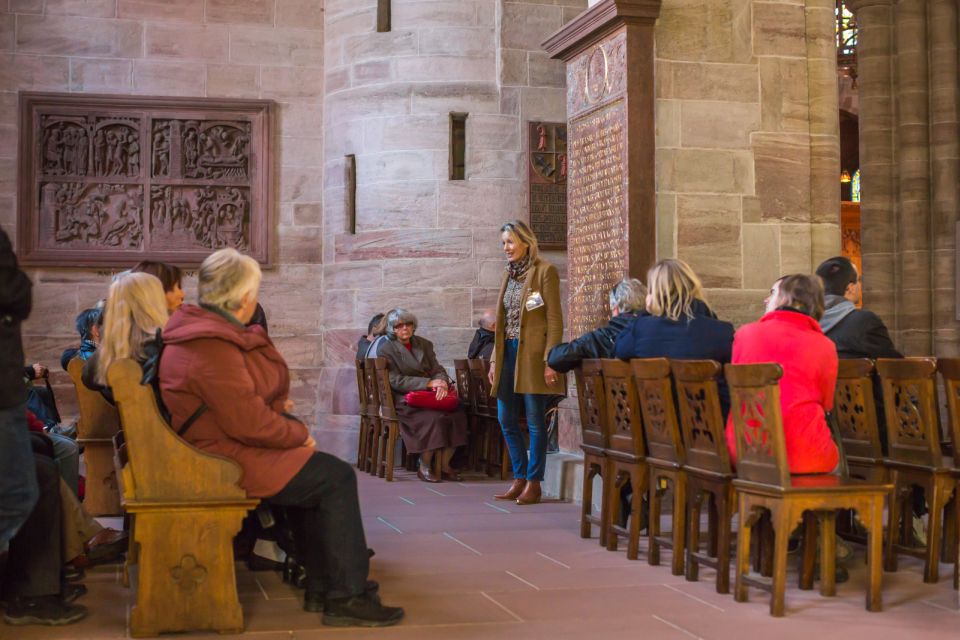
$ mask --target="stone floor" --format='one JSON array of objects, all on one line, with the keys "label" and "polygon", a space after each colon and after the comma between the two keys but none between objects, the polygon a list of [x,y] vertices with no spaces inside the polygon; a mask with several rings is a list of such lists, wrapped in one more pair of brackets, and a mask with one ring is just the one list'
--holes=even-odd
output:
[{"label": "stone floor", "polygon": [[[884,613],[870,613],[864,610],[865,574],[860,555],[851,564],[851,581],[838,587],[838,596],[830,599],[796,589],[796,574],[789,576],[786,618],[770,618],[766,594],[751,590],[751,602],[741,604],[714,592],[712,570],[701,568],[701,583],[690,583],[671,575],[667,566],[651,567],[644,560],[629,562],[623,552],[611,553],[600,548],[596,541],[578,538],[577,506],[559,501],[526,508],[493,500],[491,495],[504,484],[491,481],[426,485],[404,471],[393,484],[363,475],[359,481],[368,542],[378,552],[372,563],[372,577],[380,581],[385,602],[406,607],[407,619],[395,628],[373,630],[322,628],[319,615],[302,612],[298,592],[286,585],[272,572],[252,573],[238,566],[238,581],[248,629],[244,637],[259,640],[305,640],[328,637],[419,639],[561,638],[742,639],[745,631],[757,638],[931,639],[960,637],[960,615],[956,593],[946,577],[937,585],[922,584],[919,561],[902,560],[900,572],[884,575]],[[89,594],[82,599],[92,613],[83,623],[61,628],[22,628],[0,625],[2,640],[57,639],[88,640],[126,637],[131,592],[120,585],[117,567],[104,567],[88,572]],[[221,637],[214,634],[186,634],[178,637]],[[949,575],[950,567],[942,565],[943,576]]]}]

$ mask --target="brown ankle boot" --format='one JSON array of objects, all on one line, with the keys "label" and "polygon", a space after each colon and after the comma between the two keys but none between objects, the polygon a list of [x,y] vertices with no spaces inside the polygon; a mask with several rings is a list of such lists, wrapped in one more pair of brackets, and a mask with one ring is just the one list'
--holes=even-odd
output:
[{"label": "brown ankle boot", "polygon": [[507,491],[501,494],[496,494],[493,498],[500,500],[514,500],[519,497],[527,485],[527,481],[524,479],[514,479]]},{"label": "brown ankle boot", "polygon": [[530,480],[527,483],[522,493],[517,497],[516,502],[519,505],[530,505],[539,503],[541,499],[541,485],[540,481]]}]

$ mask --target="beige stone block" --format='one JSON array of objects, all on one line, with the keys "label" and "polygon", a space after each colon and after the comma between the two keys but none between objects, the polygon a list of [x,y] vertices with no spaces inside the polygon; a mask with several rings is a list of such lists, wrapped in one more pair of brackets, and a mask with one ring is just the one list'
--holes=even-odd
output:
[{"label": "beige stone block", "polygon": [[358,289],[365,290],[383,288],[383,267],[379,261],[374,263],[344,263],[329,265],[324,265],[323,274],[324,290],[351,289]]},{"label": "beige stone block", "polygon": [[522,121],[538,120],[547,121],[562,122],[566,120],[566,90],[559,88],[522,88],[521,93],[520,115]]},{"label": "beige stone block", "polygon": [[780,229],[778,225],[772,224],[744,224],[742,229],[743,241],[743,286],[747,289],[762,289],[768,287],[781,276],[780,269]]},{"label": "beige stone block", "polygon": [[295,137],[281,137],[279,141],[280,161],[282,167],[305,167],[322,168],[324,163],[322,143],[322,139]]},{"label": "beige stone block", "polygon": [[325,68],[325,88],[328,95],[332,94],[338,91],[342,90],[351,86],[351,67],[341,67],[337,69]]},{"label": "beige stone block", "polygon": [[524,154],[512,151],[472,149],[468,146],[466,161],[466,174],[468,180],[479,180],[516,179],[522,175],[521,170],[525,167]]},{"label": "beige stone block", "polygon": [[33,302],[30,316],[22,325],[23,334],[34,335],[48,335],[77,336],[73,324],[78,311],[78,288],[76,284],[37,283],[33,288]]},{"label": "beige stone block", "polygon": [[[440,113],[447,114],[452,111],[472,113],[508,113],[501,110],[501,91],[492,83],[472,83],[470,84],[439,82],[417,84],[412,87],[412,109],[414,113]],[[507,89],[502,89],[504,95],[516,95]]]},{"label": "beige stone block", "polygon": [[158,20],[197,23],[203,21],[204,9],[204,3],[197,0],[118,0],[117,16],[121,18]]},{"label": "beige stone block", "polygon": [[15,126],[2,126],[0,129],[0,151],[5,157],[13,157],[14,154],[17,147],[17,131]]},{"label": "beige stone block", "polygon": [[657,164],[657,177],[658,191],[717,193],[731,193],[752,195],[754,182],[752,154],[746,151],[697,149],[663,149],[658,153]]},{"label": "beige stone block", "polygon": [[[506,265],[505,259],[489,259],[478,262],[478,283],[480,287],[499,290],[505,273]],[[474,315],[479,315],[476,309]]]},{"label": "beige stone block", "polygon": [[10,233],[10,228],[15,230],[16,222],[16,209],[15,198],[11,196],[0,196],[0,226],[8,231],[11,241],[15,243],[15,233]]},{"label": "beige stone block", "polygon": [[137,60],[134,66],[134,92],[142,94],[163,95],[198,96],[204,96],[205,70],[204,64],[197,63],[156,61],[152,60]]},{"label": "beige stone block", "polygon": [[[368,151],[393,151],[427,149],[447,149],[449,145],[449,115],[436,114],[438,115],[416,115],[382,118],[365,122],[362,126],[362,147]],[[474,117],[469,117],[468,122],[468,132]]]},{"label": "beige stone block", "polygon": [[476,21],[478,25],[491,26],[496,26],[497,22],[497,15],[498,3],[487,0],[481,0],[476,3]]},{"label": "beige stone block", "polygon": [[43,13],[44,4],[44,0],[9,0],[9,11],[12,13],[26,13],[39,14]]},{"label": "beige stone block", "polygon": [[656,103],[656,148],[675,148],[680,146],[681,101],[658,99]]},{"label": "beige stone block", "polygon": [[366,185],[357,191],[357,230],[366,231],[385,229],[412,228],[432,228],[437,226],[437,187],[434,181],[395,182]]},{"label": "beige stone block", "polygon": [[17,94],[12,91],[0,91],[0,125],[14,125],[17,120]]},{"label": "beige stone block", "polygon": [[261,70],[261,89],[263,97],[280,100],[289,99],[287,100],[310,98],[316,98],[322,94],[323,88],[323,74],[319,69],[292,67],[273,67],[263,66]]},{"label": "beige stone block", "polygon": [[676,208],[677,224],[677,255],[691,265],[700,277],[705,287],[740,287],[742,283],[742,266],[740,216],[740,198],[735,196],[690,196],[678,195]]},{"label": "beige stone block", "polygon": [[325,0],[325,11],[330,15],[335,16],[346,13],[375,11],[378,0]]},{"label": "beige stone block", "polygon": [[14,14],[0,14],[0,50],[5,51],[13,51],[15,39],[15,18]]},{"label": "beige stone block", "polygon": [[[393,28],[401,30],[434,27],[463,26],[471,26],[475,24],[492,27],[494,21],[476,21],[477,7],[475,3],[467,0],[456,2],[437,2],[433,1],[415,2],[394,2],[391,11],[391,20]],[[480,5],[493,5],[485,0]]]},{"label": "beige stone block", "polygon": [[299,226],[317,226],[322,225],[322,215],[323,209],[321,203],[303,203],[293,205],[293,213],[292,224]]},{"label": "beige stone block", "polygon": [[129,92],[132,86],[133,62],[129,60],[111,60],[103,59],[71,58],[70,63],[70,91],[89,92]]},{"label": "beige stone block", "polygon": [[526,50],[513,49],[500,49],[500,81],[503,86],[527,86],[529,83],[529,66],[527,61],[528,53]]},{"label": "beige stone block", "polygon": [[519,151],[521,146],[520,126],[517,118],[510,116],[499,116],[478,114],[467,118],[467,149],[484,150],[512,150]]},{"label": "beige stone block", "polygon": [[0,158],[0,196],[14,196],[16,193],[16,172],[17,174],[16,159],[12,158]]},{"label": "beige stone block", "polygon": [[431,340],[434,344],[438,361],[450,371],[453,367],[455,359],[466,358],[471,340],[475,333],[476,329],[475,325],[469,328],[425,327],[421,335]]},{"label": "beige stone block", "polygon": [[670,73],[671,77],[662,81],[659,85],[664,94],[659,93],[657,97],[694,100],[714,100],[728,102],[758,102],[759,96],[758,67],[752,64],[719,64],[674,62],[657,66],[665,73]]},{"label": "beige stone block", "polygon": [[394,76],[393,69],[393,62],[390,60],[376,60],[354,65],[351,69],[351,86],[361,86],[365,84],[378,84],[392,80]]},{"label": "beige stone block", "polygon": [[732,322],[736,328],[745,324],[756,321],[764,314],[764,300],[768,294],[768,288],[760,290],[714,289],[707,289],[706,298],[721,320]]},{"label": "beige stone block", "polygon": [[745,223],[758,223],[763,221],[761,201],[757,196],[742,196],[742,221]]},{"label": "beige stone block", "polygon": [[322,227],[299,227],[278,227],[279,243],[279,260],[285,264],[317,263],[321,262]]},{"label": "beige stone block", "polygon": [[392,58],[403,56],[415,56],[418,52],[418,37],[416,31],[399,31],[395,30],[387,33],[367,33],[347,37],[344,42],[343,52],[344,60],[353,63],[363,62],[368,60]]},{"label": "beige stone block", "polygon": [[675,194],[662,193],[657,195],[656,209],[657,259],[659,260],[677,256],[677,251],[676,233],[677,229],[677,198]]},{"label": "beige stone block", "polygon": [[841,230],[839,224],[819,223],[811,224],[811,237],[812,259],[811,266],[814,268],[825,260],[841,254]]},{"label": "beige stone block", "polygon": [[546,5],[526,4],[514,2],[503,2],[501,44],[505,48],[522,49],[537,51],[541,50],[541,44],[562,26],[562,8]]},{"label": "beige stone block", "polygon": [[469,230],[447,229],[409,229],[398,230],[362,232],[354,235],[339,235],[335,237],[337,262],[363,260],[407,258],[465,258],[470,256],[473,235]]},{"label": "beige stone block", "polygon": [[251,98],[259,98],[260,88],[259,84],[260,76],[259,67],[252,65],[219,65],[211,64],[206,66],[206,93],[210,97]]},{"label": "beige stone block", "polygon": [[278,105],[279,123],[278,129],[281,135],[308,135],[312,137],[320,136],[323,131],[323,110],[321,104],[301,103],[282,103]]},{"label": "beige stone block", "polygon": [[395,151],[366,154],[358,158],[357,169],[357,184],[363,187],[376,182],[388,182],[410,180],[428,180],[435,179],[438,171],[435,154],[431,151]]},{"label": "beige stone block", "polygon": [[739,103],[719,104],[715,102],[683,101],[681,105],[681,143],[683,147],[746,149],[750,147],[750,134],[760,128],[760,105],[751,103]]},{"label": "beige stone block", "polygon": [[227,27],[222,25],[193,25],[154,23],[147,23],[146,28],[146,56],[151,57],[212,61],[226,61],[229,47]]},{"label": "beige stone block", "polygon": [[277,0],[276,12],[277,10],[276,23],[277,27],[293,27],[303,29],[314,29],[319,30],[323,28],[324,13],[323,8],[323,0]]},{"label": "beige stone block", "polygon": [[413,57],[401,57],[394,60],[395,72],[397,80],[420,81],[496,82],[496,59],[492,56],[467,58],[448,56]]},{"label": "beige stone block", "polygon": [[806,38],[806,19],[803,5],[778,3],[755,2],[753,6],[754,35],[753,46],[754,55],[793,56],[806,56],[807,51]]},{"label": "beige stone block", "polygon": [[422,28],[419,32],[419,55],[428,55],[461,56],[470,57],[486,57],[492,54],[495,48],[495,38],[494,29],[487,27],[441,27],[439,28]]},{"label": "beige stone block", "polygon": [[18,19],[16,46],[18,51],[26,53],[34,52],[46,55],[70,55],[136,58],[142,56],[142,25],[134,21],[45,16],[21,15]]},{"label": "beige stone block", "polygon": [[839,138],[831,135],[811,136],[810,159],[811,163],[810,172],[811,187],[810,200],[811,221],[829,223],[838,225],[840,221],[840,183],[837,177],[840,173],[840,155]]},{"label": "beige stone block", "polygon": [[[410,113],[411,103],[411,87],[403,84],[394,84],[381,86],[356,88],[328,97],[326,105],[326,116],[327,123],[338,124],[342,121],[378,117],[401,115]],[[265,73],[262,77],[262,82],[266,82]]]},{"label": "beige stone block", "polygon": [[440,225],[445,228],[487,229],[498,226],[509,219],[517,218],[526,205],[526,188],[524,183],[518,180],[467,180],[465,181],[444,181],[439,184],[439,215]]},{"label": "beige stone block", "polygon": [[205,16],[207,22],[243,24],[273,24],[276,0],[206,0]]},{"label": "beige stone block", "polygon": [[320,169],[315,168],[284,167],[280,174],[279,181],[281,202],[317,202],[323,200],[323,188]]},{"label": "beige stone block", "polygon": [[45,13],[49,15],[77,16],[101,18],[111,18],[116,17],[117,7],[117,0],[46,0],[44,7]]},{"label": "beige stone block", "polygon": [[499,104],[500,104],[500,113],[507,115],[520,115],[521,88],[505,87],[501,89]]},{"label": "beige stone block", "polygon": [[323,39],[321,34],[313,30],[302,30],[253,27],[232,27],[230,31],[230,61],[241,63],[280,65],[292,64],[306,66],[321,66],[323,62]]},{"label": "beige stone block", "polygon": [[360,290],[357,295],[357,316],[365,321],[373,315],[397,307],[402,307],[414,313],[418,317],[419,330],[425,330],[430,327],[469,327],[472,315],[471,289],[447,287],[439,288],[428,288],[392,287],[390,273],[385,273],[385,290]]},{"label": "beige stone block", "polygon": [[319,333],[294,336],[271,336],[271,339],[286,361],[288,366],[293,369],[312,367],[318,367],[322,361],[322,337]]},{"label": "beige stone block", "polygon": [[[69,83],[69,67],[68,58],[64,57],[41,56],[14,54],[0,54],[0,88],[11,90],[37,90],[64,91],[68,89]],[[16,148],[16,142],[12,143],[11,149]]]},{"label": "beige stone block", "polygon": [[384,286],[388,288],[464,287],[476,286],[477,280],[478,266],[474,260],[454,259],[403,260],[392,261],[384,273]]},{"label": "beige stone block", "polygon": [[678,0],[662,5],[655,32],[657,52],[657,56],[668,59],[694,61],[705,60],[723,62],[734,60],[734,15],[732,2],[712,2],[700,0]]},{"label": "beige stone block", "polygon": [[781,275],[800,273],[812,273],[815,267],[812,263],[812,234],[811,225],[805,224],[782,224],[780,228],[780,235]]},{"label": "beige stone block", "polygon": [[263,284],[259,292],[260,301],[267,313],[271,336],[315,334],[322,330],[321,295],[318,279],[316,287],[305,286],[301,283],[286,282],[281,278],[275,278]]},{"label": "beige stone block", "polygon": [[566,73],[565,64],[561,61],[551,59],[547,54],[531,51],[528,56],[529,76],[529,85],[535,87],[566,87]]},{"label": "beige stone block", "polygon": [[808,136],[796,134],[754,134],[753,143],[756,177],[756,195],[760,198],[764,221],[777,220],[795,222],[810,222],[810,156]]},{"label": "beige stone block", "polygon": [[355,313],[356,301],[356,291],[352,290],[325,291],[322,295],[321,311],[323,318],[323,328],[328,329],[344,328],[356,326],[360,320]]},{"label": "beige stone block", "polygon": [[759,59],[761,83],[762,117],[763,128],[767,131],[806,132],[809,128],[808,77],[807,61],[802,59],[772,58]]}]

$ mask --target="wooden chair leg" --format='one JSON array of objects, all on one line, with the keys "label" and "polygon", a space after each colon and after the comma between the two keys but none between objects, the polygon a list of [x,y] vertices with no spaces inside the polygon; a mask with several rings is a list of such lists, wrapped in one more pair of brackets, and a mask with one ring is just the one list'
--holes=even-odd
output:
[{"label": "wooden chair leg", "polygon": [[701,490],[689,492],[687,502],[688,522],[686,570],[686,581],[698,581],[699,575],[699,563],[694,557],[695,553],[699,552],[700,538],[700,522],[701,510],[705,497],[707,497],[709,510],[709,499]]},{"label": "wooden chair leg", "polygon": [[386,452],[385,477],[387,482],[392,482],[394,473],[397,438],[398,430],[395,424],[390,424],[389,429],[386,446]]},{"label": "wooden chair leg", "polygon": [[[901,496],[902,492],[896,487],[890,496],[888,513],[887,534],[885,541],[884,558],[884,570],[891,572],[897,571],[898,567],[898,561],[895,546],[901,524],[901,509],[902,501]],[[893,481],[896,482],[896,476]]]},{"label": "wooden chair leg", "polygon": [[785,608],[785,590],[786,584],[788,540],[791,532],[792,518],[791,507],[786,504],[781,504],[773,509],[771,515],[771,523],[774,529],[772,591],[770,605],[770,614],[775,617],[783,617]]},{"label": "wooden chair leg", "polygon": [[725,594],[729,593],[730,552],[732,511],[732,505],[725,496],[715,501],[718,520],[717,533],[717,570],[716,589],[717,593]]},{"label": "wooden chair leg", "polygon": [[660,546],[657,538],[661,533],[660,521],[661,511],[661,494],[659,490],[659,476],[655,469],[651,468],[649,476],[648,501],[649,510],[648,527],[648,564],[652,566],[658,566],[660,563]]},{"label": "wooden chair leg", "polygon": [[943,516],[945,501],[943,481],[938,477],[932,483],[932,495],[928,497],[929,511],[927,538],[927,549],[924,572],[924,582],[931,583],[938,583],[941,546],[943,538]]},{"label": "wooden chair leg", "polygon": [[619,538],[613,527],[619,520],[621,510],[620,491],[623,484],[623,475],[621,471],[615,467],[611,465],[610,477],[604,485],[604,489],[608,494],[608,512],[606,520],[608,533],[607,538],[606,547],[608,551],[617,551]]},{"label": "wooden chair leg", "polygon": [[831,510],[817,513],[820,524],[820,592],[823,596],[831,597],[836,595],[835,575],[836,569],[836,511]]},{"label": "wooden chair leg", "polygon": [[592,526],[587,518],[592,512],[593,490],[593,479],[597,472],[594,465],[585,460],[583,467],[583,480],[580,525],[580,537],[586,539],[590,537],[592,532]]},{"label": "wooden chair leg", "polygon": [[684,472],[676,472],[673,489],[674,495],[672,521],[672,561],[671,566],[673,575],[678,576],[684,574],[685,549],[685,539],[686,529],[685,525],[686,507],[686,480]]},{"label": "wooden chair leg", "polygon": [[866,598],[866,607],[868,611],[877,612],[882,610],[882,593],[881,589],[883,553],[882,545],[883,533],[883,518],[884,498],[880,496],[873,500],[869,513],[861,515],[861,521],[867,524],[868,531],[867,548],[869,583]]},{"label": "wooden chair leg", "polygon": [[718,524],[720,517],[720,513],[718,505],[718,498],[713,492],[707,493],[708,501],[708,554],[712,557],[718,557]]},{"label": "wooden chair leg", "polygon": [[[633,493],[631,499],[631,515],[629,523],[629,533],[627,553],[628,560],[636,560],[639,555],[640,530],[642,503],[646,481],[646,476],[636,469],[632,469],[629,476],[632,484]],[[651,510],[651,519],[648,523],[648,529],[652,524],[652,512]]]},{"label": "wooden chair leg", "polygon": [[[956,494],[946,501],[944,512],[943,535],[941,549],[941,562],[951,564],[956,560],[957,546],[958,524],[955,515],[956,511],[955,506]],[[950,496],[953,488],[949,487],[944,490],[945,495]]]},{"label": "wooden chair leg", "polygon": [[743,578],[749,574],[751,562],[750,553],[750,546],[752,530],[757,521],[757,515],[749,509],[746,499],[742,495],[739,499],[739,528],[737,542],[737,549],[735,569],[735,580],[734,597],[736,602],[748,602],[748,587]]},{"label": "wooden chair leg", "polygon": [[799,581],[799,588],[803,590],[810,590],[813,588],[816,559],[817,541],[817,527],[818,521],[817,514],[812,511],[805,511],[803,515],[803,531],[802,552],[800,560]]},{"label": "wooden chair leg", "polygon": [[610,474],[610,471],[605,461],[601,463],[599,475],[601,477],[600,516],[600,526],[599,541],[600,545],[605,547],[610,534],[608,522],[608,514],[610,506],[609,499],[609,494],[606,489]]}]

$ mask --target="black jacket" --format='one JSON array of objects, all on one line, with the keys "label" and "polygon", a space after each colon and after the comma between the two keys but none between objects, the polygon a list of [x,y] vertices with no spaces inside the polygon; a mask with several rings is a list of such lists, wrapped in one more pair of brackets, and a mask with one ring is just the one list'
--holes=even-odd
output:
[{"label": "black jacket", "polygon": [[832,340],[836,345],[838,357],[842,359],[865,358],[875,359],[880,358],[903,358],[902,354],[896,349],[882,320],[872,311],[857,309],[849,313],[841,320],[825,332],[826,336]]},{"label": "black jacket", "polygon": [[21,323],[30,315],[32,300],[31,296],[32,284],[24,272],[20,270],[9,238],[4,231],[0,228],[0,409],[7,409],[26,402],[27,392],[24,380],[24,356],[21,337]]},{"label": "black jacket", "polygon": [[478,328],[473,338],[468,350],[468,359],[474,359],[479,358],[490,359],[495,345],[495,332],[482,328]]},{"label": "black jacket", "polygon": [[612,318],[608,325],[587,333],[568,343],[562,343],[554,347],[548,354],[548,365],[556,371],[564,373],[572,370],[580,365],[583,360],[592,359],[613,358],[615,341],[622,331],[641,315],[647,315],[645,312],[641,314],[631,313],[624,313]]},{"label": "black jacket", "polygon": [[[144,358],[137,360],[144,372],[140,384],[149,384],[152,388],[162,415],[169,421],[169,414],[166,410],[161,400],[158,377],[159,361],[163,348],[163,343],[160,329],[154,339],[143,342]],[[112,405],[116,404],[111,387],[98,383],[96,375],[100,353],[99,349],[89,357],[84,364],[81,375],[82,383],[89,389],[100,392],[103,397]]]}]

